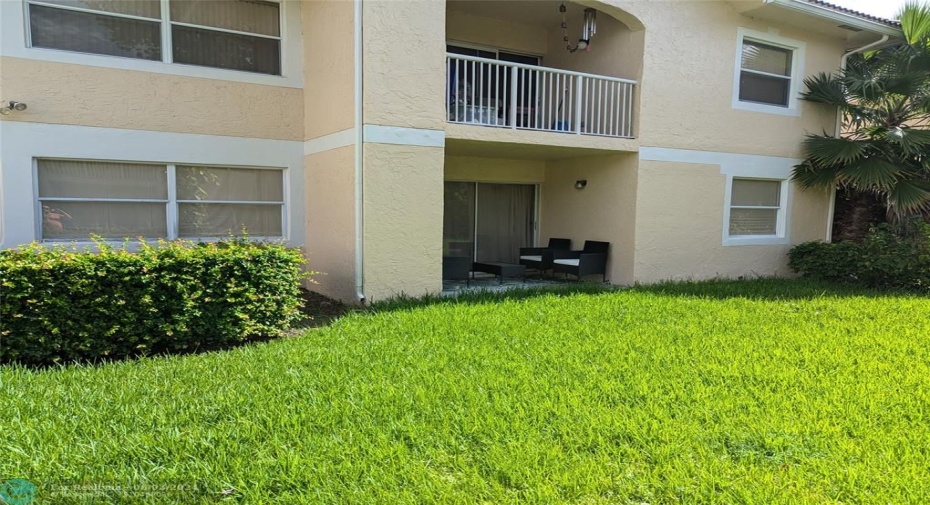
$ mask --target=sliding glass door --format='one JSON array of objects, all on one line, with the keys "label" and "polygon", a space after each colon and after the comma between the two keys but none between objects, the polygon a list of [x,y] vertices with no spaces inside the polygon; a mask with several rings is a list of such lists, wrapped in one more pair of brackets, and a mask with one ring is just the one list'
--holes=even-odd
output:
[{"label": "sliding glass door", "polygon": [[466,257],[474,259],[475,250],[476,184],[468,182],[445,182],[444,193],[443,257]]},{"label": "sliding glass door", "polygon": [[517,263],[519,259],[519,248],[529,246],[534,243],[536,205],[535,200],[536,189],[534,185],[475,183],[468,182],[445,182],[444,228],[444,256],[470,256],[476,261]]}]

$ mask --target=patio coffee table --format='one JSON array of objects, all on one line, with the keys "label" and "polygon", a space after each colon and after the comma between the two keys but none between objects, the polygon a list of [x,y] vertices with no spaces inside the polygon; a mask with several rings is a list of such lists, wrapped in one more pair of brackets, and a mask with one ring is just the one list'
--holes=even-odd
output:
[{"label": "patio coffee table", "polygon": [[[523,265],[500,262],[474,262],[472,268],[473,271],[488,273],[498,276],[501,285],[504,277],[522,277],[525,283],[525,275],[526,267]],[[474,273],[471,277],[474,278]]]}]

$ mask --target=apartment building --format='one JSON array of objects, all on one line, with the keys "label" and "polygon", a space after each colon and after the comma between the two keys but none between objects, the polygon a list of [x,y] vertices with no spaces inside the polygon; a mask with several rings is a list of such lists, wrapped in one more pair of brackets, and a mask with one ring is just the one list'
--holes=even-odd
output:
[{"label": "apartment building", "polygon": [[849,52],[894,42],[901,34],[898,24],[813,0],[646,1],[454,0],[1,0],[0,9],[0,171],[0,246],[7,248],[33,242],[86,242],[92,234],[120,242],[126,237],[211,240],[245,232],[252,238],[282,240],[305,249],[311,269],[325,273],[312,288],[348,302],[440,291],[444,256],[515,263],[518,248],[557,237],[610,242],[606,278],[616,284],[681,279],[788,274],[786,252],[796,243],[829,238],[832,196],[799,188],[789,180],[805,134],[836,130],[836,112],[798,99],[806,76],[838,69]]}]

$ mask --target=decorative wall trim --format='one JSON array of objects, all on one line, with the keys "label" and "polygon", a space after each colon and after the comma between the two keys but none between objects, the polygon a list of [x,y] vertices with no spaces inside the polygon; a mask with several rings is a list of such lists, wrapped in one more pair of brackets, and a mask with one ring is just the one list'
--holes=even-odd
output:
[{"label": "decorative wall trim", "polygon": [[[642,147],[639,154],[641,160],[649,161],[711,165],[720,165],[720,174],[725,176],[725,186],[723,208],[722,246],[743,246],[784,245],[790,243],[791,216],[793,189],[790,180],[793,167],[803,160],[792,158],[666,148]],[[750,237],[746,236],[734,237],[729,236],[730,204],[731,190],[734,177],[777,180],[782,182],[782,192],[781,197],[783,209],[779,225],[779,233],[775,236]]]},{"label": "decorative wall trim", "polygon": [[285,168],[285,200],[287,208],[285,235],[291,245],[303,245],[305,233],[304,180],[302,142],[221,136],[176,133],[11,121],[0,121],[0,212],[3,233],[0,247],[7,248],[31,242],[39,235],[35,231],[37,190],[33,176],[33,159],[42,157],[76,159],[126,161],[253,167]]},{"label": "decorative wall trim", "polygon": [[445,132],[441,130],[435,130],[375,125],[370,125],[366,124],[364,127],[364,138],[365,142],[387,144],[416,146],[429,147],[445,147]]},{"label": "decorative wall trim", "polygon": [[324,152],[356,144],[356,128],[350,128],[345,130],[308,140],[303,143],[304,155],[307,156]]},{"label": "decorative wall trim", "polygon": [[720,165],[722,175],[737,175],[745,177],[766,177],[784,179],[789,179],[794,166],[800,164],[803,160],[794,158],[758,155],[751,155],[719,152],[651,147],[640,147],[639,156],[641,160],[650,161]]}]

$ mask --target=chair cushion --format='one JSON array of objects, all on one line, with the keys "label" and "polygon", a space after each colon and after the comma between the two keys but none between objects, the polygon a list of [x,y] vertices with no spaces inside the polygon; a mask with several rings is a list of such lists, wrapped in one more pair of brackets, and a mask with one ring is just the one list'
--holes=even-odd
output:
[{"label": "chair cushion", "polygon": [[554,263],[562,265],[574,266],[578,266],[580,261],[581,260],[576,258],[574,259],[558,259],[554,260]]},{"label": "chair cushion", "polygon": [[524,255],[519,257],[521,258],[519,259],[524,260],[537,261],[541,262],[542,260],[542,256],[540,255]]}]

